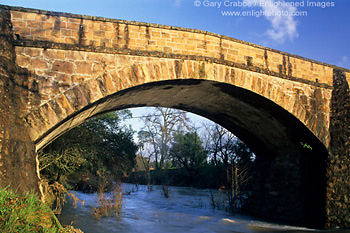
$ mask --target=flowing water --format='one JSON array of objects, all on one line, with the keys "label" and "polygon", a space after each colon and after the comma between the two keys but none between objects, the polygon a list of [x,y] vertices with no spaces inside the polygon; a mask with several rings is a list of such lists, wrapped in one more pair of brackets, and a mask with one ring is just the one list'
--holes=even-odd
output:
[{"label": "flowing water", "polygon": [[[240,232],[244,233],[251,232],[320,232],[310,229],[268,223],[241,216],[231,214],[223,210],[213,209],[211,204],[212,197],[210,192],[212,192],[216,204],[220,206],[221,202],[224,198],[223,194],[217,191],[214,191],[184,187],[169,187],[169,198],[165,197],[161,186],[153,186],[153,191],[148,191],[147,186],[127,184],[122,184],[122,190],[129,195],[124,195],[122,212],[119,216],[97,219],[92,215],[93,208],[97,206],[97,195],[74,192],[77,197],[85,201],[85,205],[74,208],[71,201],[66,204],[63,209],[59,219],[63,225],[67,225],[71,224],[76,227],[87,233],[132,232],[153,232],[157,233],[172,232]],[[321,231],[324,232],[348,232],[347,231],[336,231]]]}]

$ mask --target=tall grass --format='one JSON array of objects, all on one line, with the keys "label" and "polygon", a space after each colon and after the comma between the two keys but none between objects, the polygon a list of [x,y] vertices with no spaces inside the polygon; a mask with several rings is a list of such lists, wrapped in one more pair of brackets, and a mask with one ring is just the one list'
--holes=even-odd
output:
[{"label": "tall grass", "polygon": [[106,195],[104,186],[100,186],[99,188],[98,195],[99,195],[97,203],[97,207],[95,208],[93,213],[96,218],[99,219],[102,217],[116,216],[120,215],[123,204],[123,196],[120,182],[118,182],[116,186],[110,194],[111,195]]},{"label": "tall grass", "polygon": [[55,183],[49,185],[47,182],[42,182],[43,191],[45,198],[45,204],[49,206],[55,214],[60,214],[63,206],[67,201],[67,197],[70,197],[73,201],[74,208],[76,208],[78,203],[80,202],[83,207],[84,203],[84,200],[81,200],[76,197],[73,193],[68,192],[68,190],[61,184],[57,182],[53,182]]},{"label": "tall grass", "polygon": [[15,232],[46,232],[50,233],[53,232],[82,232],[79,230],[75,229],[70,226],[67,228],[63,228],[49,207],[41,201],[39,199],[34,193],[31,193],[23,195],[16,195],[13,191],[6,189],[0,189],[0,232],[6,232],[10,233]]}]

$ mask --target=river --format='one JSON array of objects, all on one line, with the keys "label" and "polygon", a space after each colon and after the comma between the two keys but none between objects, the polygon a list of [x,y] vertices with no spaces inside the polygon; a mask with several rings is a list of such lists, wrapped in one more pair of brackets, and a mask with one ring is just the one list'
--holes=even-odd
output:
[{"label": "river", "polygon": [[[122,184],[122,191],[130,194],[124,195],[122,212],[119,216],[97,219],[92,215],[93,208],[97,206],[97,195],[78,192],[73,192],[77,197],[85,202],[83,206],[79,205],[74,209],[71,200],[65,205],[59,218],[63,225],[67,225],[72,224],[74,227],[79,228],[86,233],[135,232],[152,232],[156,233],[173,232],[234,232],[248,233],[252,232],[287,232],[291,233],[296,232],[350,232],[345,230],[329,231],[318,231],[311,229],[276,224],[259,221],[252,218],[231,214],[223,210],[212,208],[210,190],[184,187],[169,187],[169,199],[164,196],[161,186],[153,186],[153,191],[148,191],[146,186],[140,185],[136,186],[131,184]],[[224,195],[217,191],[212,191],[216,203],[220,203]]]}]

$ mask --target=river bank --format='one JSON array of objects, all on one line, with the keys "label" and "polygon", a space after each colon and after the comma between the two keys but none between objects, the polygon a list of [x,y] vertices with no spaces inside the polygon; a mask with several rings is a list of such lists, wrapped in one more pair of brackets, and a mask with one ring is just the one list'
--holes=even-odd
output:
[{"label": "river bank", "polygon": [[14,232],[49,232],[72,233],[81,233],[80,229],[75,229],[68,224],[64,229],[51,209],[44,203],[33,193],[29,193],[22,195],[15,194],[14,192],[6,188],[4,189],[0,189],[0,232],[5,232],[9,233]]}]

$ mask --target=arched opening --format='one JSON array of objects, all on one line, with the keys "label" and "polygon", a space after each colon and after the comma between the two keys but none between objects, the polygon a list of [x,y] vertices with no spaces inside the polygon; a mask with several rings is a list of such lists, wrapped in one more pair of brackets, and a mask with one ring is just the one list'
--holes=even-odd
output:
[{"label": "arched opening", "polygon": [[236,135],[250,147],[256,156],[256,164],[252,194],[251,198],[247,207],[247,213],[257,216],[279,220],[295,224],[316,227],[321,227],[325,216],[324,204],[325,200],[325,160],[327,156],[327,151],[321,142],[298,119],[281,107],[266,98],[247,90],[228,84],[196,79],[186,79],[155,82],[141,85],[121,91],[100,100],[82,109],[59,124],[36,141],[37,149],[41,149],[60,135],[90,118],[110,111],[143,106],[154,106],[174,108],[192,112],[207,118],[221,125]]}]

